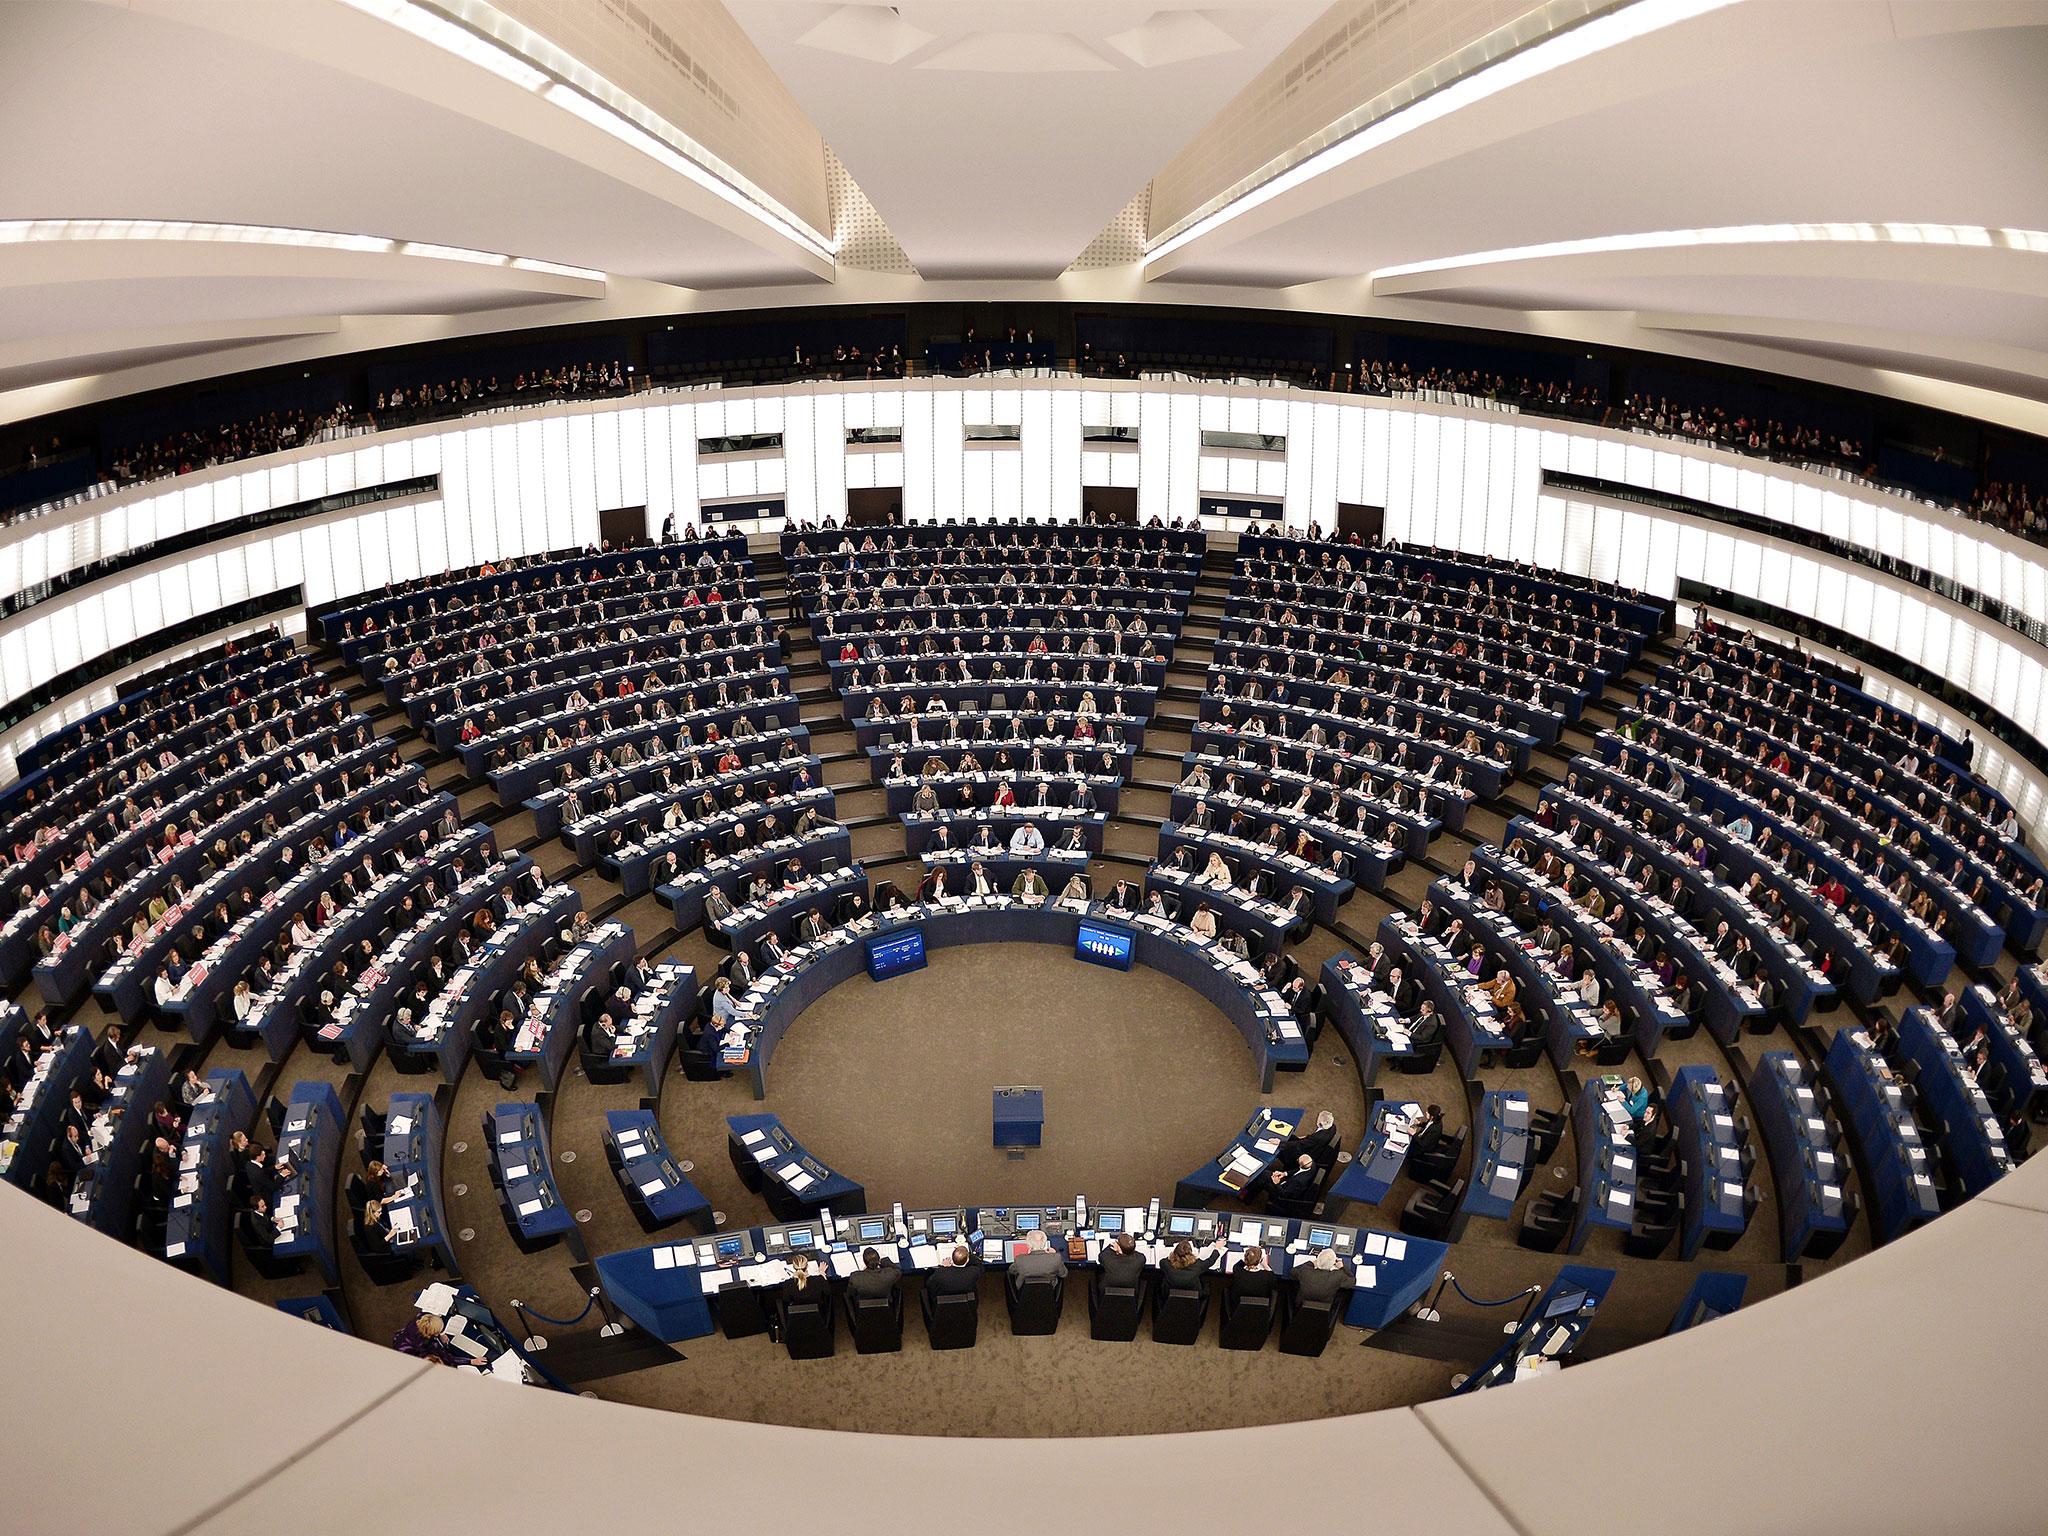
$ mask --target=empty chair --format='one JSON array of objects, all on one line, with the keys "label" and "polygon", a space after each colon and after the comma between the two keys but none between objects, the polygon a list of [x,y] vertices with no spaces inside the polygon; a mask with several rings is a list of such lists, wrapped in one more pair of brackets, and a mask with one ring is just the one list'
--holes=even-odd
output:
[{"label": "empty chair", "polygon": [[1467,1131],[1462,1128],[1447,1138],[1440,1138],[1434,1148],[1419,1156],[1411,1154],[1405,1170],[1420,1183],[1435,1183],[1449,1178],[1458,1166],[1467,1138]]},{"label": "empty chair", "polygon": [[1097,1340],[1127,1342],[1135,1339],[1143,1308],[1143,1291],[1140,1283],[1111,1284],[1099,1280],[1088,1289],[1091,1338]]},{"label": "empty chair", "polygon": [[836,1348],[836,1318],[829,1287],[820,1287],[821,1294],[782,1299],[778,1306],[781,1338],[790,1359],[810,1359],[832,1357]]},{"label": "empty chair", "polygon": [[858,1354],[898,1352],[902,1344],[903,1310],[902,1294],[900,1288],[885,1296],[857,1296],[849,1292],[845,1298],[849,1327]]},{"label": "empty chair", "polygon": [[1219,1312],[1219,1344],[1225,1349],[1257,1351],[1264,1347],[1276,1313],[1276,1296],[1272,1293],[1232,1296],[1227,1288]]},{"label": "empty chair", "polygon": [[1546,1193],[1537,1196],[1525,1212],[1521,1228],[1517,1235],[1517,1243],[1524,1248],[1542,1252],[1555,1252],[1569,1231],[1576,1202],[1574,1194]]},{"label": "empty chair", "polygon": [[1430,1185],[1417,1192],[1405,1205],[1399,1219],[1400,1229],[1404,1234],[1440,1240],[1447,1232],[1465,1188],[1465,1180],[1449,1185]]},{"label": "empty chair", "polygon": [[1169,1284],[1162,1276],[1155,1295],[1152,1312],[1152,1338],[1154,1342],[1190,1345],[1198,1340],[1207,1316],[1210,1299],[1206,1284],[1186,1285]]},{"label": "empty chair", "polygon": [[928,1290],[923,1295],[921,1307],[930,1346],[934,1350],[969,1348],[976,1344],[978,1333],[979,1295],[971,1291],[934,1294]]},{"label": "empty chair", "polygon": [[1423,1047],[1405,1056],[1394,1056],[1392,1060],[1398,1072],[1409,1075],[1425,1075],[1435,1071],[1440,1061],[1444,1047],[1443,1035],[1439,1035]]},{"label": "empty chair", "polygon": [[1005,1293],[1012,1333],[1018,1335],[1042,1335],[1056,1332],[1062,1315],[1065,1290],[1065,1276],[1048,1274],[1006,1278]]},{"label": "empty chair", "polygon": [[1567,1125],[1567,1116],[1561,1111],[1544,1111],[1530,1112],[1528,1130],[1531,1141],[1530,1167],[1547,1163],[1555,1151]]},{"label": "empty chair", "polygon": [[1507,1068],[1525,1069],[1537,1065],[1542,1059],[1545,1049],[1545,1040],[1532,1027],[1529,1034],[1523,1039],[1510,1047],[1503,1053],[1502,1064]]},{"label": "empty chair", "polygon": [[1305,1356],[1317,1356],[1324,1352],[1348,1297],[1348,1290],[1333,1298],[1305,1300],[1291,1295],[1283,1304],[1278,1347],[1282,1353]]}]

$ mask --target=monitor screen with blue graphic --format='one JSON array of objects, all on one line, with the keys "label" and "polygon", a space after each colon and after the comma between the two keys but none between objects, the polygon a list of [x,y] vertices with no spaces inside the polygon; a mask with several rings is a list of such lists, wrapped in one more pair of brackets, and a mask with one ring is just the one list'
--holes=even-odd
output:
[{"label": "monitor screen with blue graphic", "polygon": [[922,968],[926,965],[925,935],[922,928],[907,928],[870,938],[867,942],[867,971],[872,980],[879,981]]},{"label": "monitor screen with blue graphic", "polygon": [[1115,969],[1129,970],[1133,959],[1135,934],[1131,931],[1084,921],[1079,924],[1076,941],[1076,958]]}]

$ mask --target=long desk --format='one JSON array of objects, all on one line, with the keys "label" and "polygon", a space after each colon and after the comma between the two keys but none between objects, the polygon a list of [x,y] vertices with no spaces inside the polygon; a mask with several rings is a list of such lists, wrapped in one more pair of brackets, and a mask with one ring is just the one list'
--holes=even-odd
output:
[{"label": "long desk", "polygon": [[271,1256],[289,1262],[314,1262],[329,1288],[341,1285],[335,1243],[335,1215],[333,1207],[344,1118],[342,1103],[333,1086],[323,1081],[303,1081],[293,1085],[277,1143],[275,1163],[290,1165],[290,1176],[278,1178],[276,1205],[272,1213],[279,1231]]},{"label": "long desk", "polygon": [[513,1101],[498,1104],[483,1116],[483,1127],[492,1174],[505,1220],[522,1245],[539,1247],[577,1231],[574,1215],[564,1206],[554,1180],[548,1137],[538,1107],[532,1102]]},{"label": "long desk", "polygon": [[2004,1069],[2006,1077],[2003,1093],[2010,1113],[2032,1118],[2048,1096],[2048,1066],[2044,1066],[2030,1039],[2020,1031],[1989,987],[1977,982],[1965,990],[1960,1000],[1965,1017],[1987,1049],[1991,1061]]},{"label": "long desk", "polygon": [[460,1268],[446,1214],[441,1167],[445,1140],[443,1116],[434,1095],[421,1093],[394,1093],[389,1101],[381,1153],[391,1173],[392,1189],[385,1202],[385,1214],[390,1224],[392,1249],[398,1253],[425,1252],[448,1274],[459,1276]]},{"label": "long desk", "polygon": [[772,1210],[786,1220],[823,1210],[838,1215],[854,1215],[866,1210],[866,1194],[861,1184],[828,1168],[791,1137],[776,1114],[727,1117],[729,1158],[746,1188],[762,1194]]},{"label": "long desk", "polygon": [[1462,1078],[1474,1080],[1482,1067],[1514,1044],[1489,1000],[1480,993],[1460,962],[1437,939],[1423,934],[1414,921],[1401,913],[1391,913],[1382,919],[1376,935],[1388,954],[1399,958],[1404,977],[1435,1003],[1442,1025],[1443,1035],[1457,1062]]},{"label": "long desk", "polygon": [[1750,1076],[1748,1104],[1767,1151],[1778,1196],[1782,1259],[1790,1264],[1809,1254],[1817,1258],[1830,1257],[1850,1229],[1852,1210],[1846,1191],[1848,1160],[1840,1145],[1840,1130],[1832,1124],[1820,1097],[1817,1075],[1789,1051],[1776,1051],[1761,1056]]},{"label": "long desk", "polygon": [[1633,1122],[1623,1102],[1622,1084],[1614,1078],[1593,1078],[1584,1083],[1574,1104],[1572,1119],[1578,1166],[1577,1199],[1567,1251],[1580,1254],[1596,1230],[1610,1230],[1626,1236],[1636,1219],[1640,1172],[1633,1143]]},{"label": "long desk", "polygon": [[1823,1071],[1844,1116],[1846,1129],[1856,1148],[1875,1239],[1890,1240],[1939,1215],[1941,1205],[1932,1179],[1929,1152],[1922,1140],[1912,1110],[1911,1089],[1888,1076],[1867,1034],[1859,1028],[1842,1028],[1835,1035],[1823,1063]]},{"label": "long desk", "polygon": [[1907,1011],[1898,1027],[1901,1057],[1919,1068],[1915,1083],[1917,1093],[1942,1126],[1948,1158],[1966,1194],[1977,1195],[2008,1173],[2013,1165],[1997,1114],[1979,1085],[1966,1070],[1961,1049],[1929,1010],[1920,1006]]},{"label": "long desk", "polygon": [[1682,1146],[1683,1186],[1681,1257],[1691,1262],[1703,1245],[1722,1250],[1732,1247],[1745,1231],[1751,1214],[1747,1191],[1744,1138],[1733,1113],[1733,1091],[1719,1080],[1711,1066],[1694,1064],[1678,1068],[1664,1099],[1669,1121]]},{"label": "long desk", "polygon": [[229,1183],[228,1141],[237,1132],[248,1132],[254,1124],[255,1100],[246,1076],[237,1068],[217,1068],[207,1076],[208,1096],[190,1109],[180,1149],[176,1186],[166,1220],[163,1258],[179,1267],[202,1269],[223,1287],[232,1283],[233,1213]]},{"label": "long desk", "polygon": [[777,1041],[811,1004],[834,987],[865,971],[867,939],[912,926],[923,928],[927,950],[979,943],[1047,943],[1073,949],[1082,917],[1133,933],[1133,961],[1166,974],[1204,997],[1235,1024],[1251,1049],[1262,1093],[1271,1093],[1276,1069],[1301,1070],[1308,1062],[1308,1043],[1286,1002],[1264,986],[1255,968],[1175,924],[1119,912],[1097,903],[1084,910],[1054,902],[1038,905],[1005,896],[908,905],[886,914],[871,914],[830,932],[816,944],[797,946],[782,964],[765,973],[741,1001],[739,1019],[750,1035],[749,1063],[757,1098],[765,1097],[768,1065]]},{"label": "long desk", "polygon": [[1465,1221],[1474,1216],[1507,1220],[1531,1172],[1534,1147],[1529,1131],[1530,1107],[1527,1095],[1519,1090],[1495,1090],[1481,1095],[1474,1119],[1472,1172],[1452,1230],[1453,1241],[1461,1235]]},{"label": "long desk", "polygon": [[649,1109],[608,1111],[606,1115],[606,1156],[624,1197],[645,1231],[651,1232],[688,1217],[700,1232],[712,1230],[714,1213],[710,1201],[698,1191],[671,1154],[655,1115]]},{"label": "long desk", "polygon": [[150,1118],[153,1106],[167,1097],[172,1074],[169,1052],[154,1046],[134,1047],[116,1075],[110,1093],[95,1115],[95,1122],[115,1108],[122,1110],[118,1123],[109,1121],[112,1138],[81,1168],[70,1195],[70,1214],[109,1236],[126,1242],[131,1230],[136,1179],[155,1131]]},{"label": "long desk", "polygon": [[[35,1073],[23,1088],[14,1112],[8,1117],[0,1141],[0,1157],[5,1159],[4,1175],[9,1182],[24,1190],[35,1188],[48,1170],[72,1088],[90,1073],[96,1042],[94,1035],[81,1025],[73,1024],[61,1029],[57,1045],[38,1059]],[[11,1154],[4,1149],[11,1142]]]},{"label": "long desk", "polygon": [[1383,992],[1374,992],[1363,964],[1348,948],[1325,960],[1319,978],[1324,1009],[1358,1065],[1363,1085],[1371,1087],[1382,1060],[1410,1058],[1417,1054],[1407,1027]]},{"label": "long desk", "polygon": [[1350,1163],[1344,1167],[1329,1188],[1327,1210],[1340,1216],[1351,1202],[1376,1206],[1386,1199],[1405,1168],[1414,1127],[1424,1108],[1417,1100],[1391,1100],[1373,1104],[1368,1117],[1368,1129]]}]

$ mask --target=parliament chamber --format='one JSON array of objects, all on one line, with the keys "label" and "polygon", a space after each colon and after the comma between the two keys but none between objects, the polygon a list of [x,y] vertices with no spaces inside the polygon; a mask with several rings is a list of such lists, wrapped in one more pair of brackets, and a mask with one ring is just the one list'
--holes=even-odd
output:
[{"label": "parliament chamber", "polygon": [[[0,19],[28,164],[0,211],[0,1226],[15,1396],[6,1530],[260,1531],[403,1522],[522,1532],[617,1516],[900,1524],[905,1483],[947,1511],[1005,1477],[1139,1530],[1242,1529],[1247,1477],[1328,1517],[1487,1532],[2037,1530],[2048,1485],[2029,1454],[2048,1101],[2048,438],[2029,328],[2048,207],[1910,158],[1944,133],[1989,151],[2048,55],[2048,7],[1224,0],[1216,7],[294,0],[262,8],[37,0]],[[1680,195],[1648,140],[1697,118],[1728,139]],[[383,110],[417,164],[369,176],[334,132]],[[1879,110],[1879,81],[1983,79],[1984,100]],[[1838,186],[1809,164],[1742,176],[1773,143],[1837,151]],[[76,142],[59,136],[87,82],[127,94]],[[275,123],[274,143],[213,118],[163,77]],[[1956,217],[1957,224],[1761,224],[1809,217]],[[1729,82],[1772,87],[1738,124]]]}]

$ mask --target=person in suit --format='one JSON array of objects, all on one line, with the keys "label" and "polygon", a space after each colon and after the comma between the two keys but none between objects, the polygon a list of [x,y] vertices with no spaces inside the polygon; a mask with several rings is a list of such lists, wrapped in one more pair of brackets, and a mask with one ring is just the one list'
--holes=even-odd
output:
[{"label": "person in suit", "polygon": [[1142,909],[1142,896],[1138,889],[1127,879],[1119,878],[1108,900],[1108,905],[1114,910],[1134,914]]},{"label": "person in suit", "polygon": [[1217,1236],[1199,1250],[1188,1240],[1182,1239],[1174,1246],[1160,1270],[1157,1284],[1161,1295],[1174,1290],[1200,1290],[1211,1266],[1222,1249],[1223,1235],[1220,1229]]},{"label": "person in suit", "polygon": [[1280,1206],[1295,1208],[1312,1203],[1317,1194],[1320,1178],[1314,1159],[1308,1153],[1302,1153],[1289,1165],[1276,1166],[1270,1175],[1267,1196],[1269,1208]]},{"label": "person in suit", "polygon": [[757,948],[756,957],[756,966],[758,971],[765,972],[781,961],[784,957],[786,950],[780,939],[772,932],[764,936]]},{"label": "person in suit", "polygon": [[1410,1162],[1433,1155],[1441,1144],[1443,1135],[1443,1111],[1440,1105],[1430,1103],[1424,1112],[1421,1123],[1411,1134],[1409,1153]]},{"label": "person in suit", "polygon": [[1118,1233],[1114,1241],[1104,1246],[1099,1257],[1100,1269],[1092,1287],[1098,1303],[1106,1286],[1141,1288],[1148,1267],[1144,1256],[1138,1251],[1136,1239],[1130,1232]]},{"label": "person in suit", "polygon": [[736,909],[732,899],[720,888],[714,886],[706,891],[703,904],[704,919],[707,924],[715,926],[723,925],[733,914]]},{"label": "person in suit", "polygon": [[1043,1275],[1064,1277],[1067,1272],[1067,1262],[1065,1256],[1053,1248],[1043,1230],[1033,1230],[1025,1239],[1025,1251],[1011,1261],[1009,1275],[1013,1287],[1023,1279]]},{"label": "person in suit", "polygon": [[1335,1162],[1338,1137],[1335,1114],[1326,1110],[1318,1114],[1313,1129],[1303,1133],[1299,1131],[1285,1139],[1276,1153],[1276,1164],[1283,1167],[1291,1164],[1305,1154],[1320,1168]]},{"label": "person in suit", "polygon": [[982,1268],[966,1244],[962,1243],[954,1246],[943,1263],[927,1272],[925,1283],[927,1294],[933,1297],[950,1294],[972,1294],[977,1289]]},{"label": "person in suit", "polygon": [[862,1266],[847,1278],[847,1290],[850,1296],[857,1299],[880,1299],[892,1296],[901,1279],[901,1270],[894,1261],[884,1261],[879,1251],[870,1245],[861,1251]]},{"label": "person in suit", "polygon": [[1341,1299],[1352,1287],[1351,1278],[1338,1255],[1333,1250],[1325,1248],[1317,1251],[1306,1264],[1296,1266],[1292,1274],[1297,1302],[1324,1302],[1341,1305]]},{"label": "person in suit", "polygon": [[736,994],[744,994],[751,986],[757,974],[756,968],[744,951],[735,950],[729,958],[727,973]]},{"label": "person in suit", "polygon": [[1025,867],[1018,875],[1013,883],[1011,894],[1018,899],[1041,903],[1049,894],[1049,889],[1043,877],[1035,868]]},{"label": "person in suit", "polygon": [[773,1331],[777,1339],[785,1326],[789,1306],[800,1303],[830,1304],[830,1284],[822,1267],[814,1267],[807,1255],[799,1253],[790,1257],[791,1276],[783,1282],[777,1295],[777,1328]]}]

